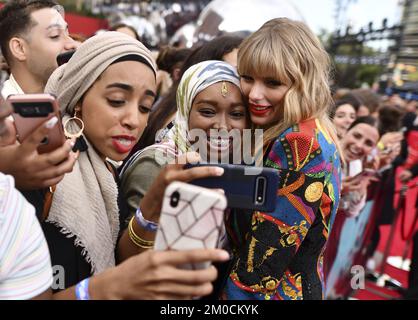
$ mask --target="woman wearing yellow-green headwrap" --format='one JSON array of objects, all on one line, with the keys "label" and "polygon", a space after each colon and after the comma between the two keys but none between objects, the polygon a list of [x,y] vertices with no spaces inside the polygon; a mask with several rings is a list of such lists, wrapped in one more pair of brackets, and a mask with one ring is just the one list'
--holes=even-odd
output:
[{"label": "woman wearing yellow-green headwrap", "polygon": [[[134,154],[121,171],[121,188],[128,202],[129,210],[134,214],[138,204],[150,186],[151,182],[161,169],[165,165],[178,156],[189,151],[197,151],[204,160],[209,163],[211,159],[218,162],[230,160],[229,156],[233,150],[233,143],[229,140],[233,131],[242,134],[243,129],[250,127],[246,108],[243,101],[239,85],[239,77],[234,67],[222,61],[211,60],[199,63],[189,68],[182,77],[177,92],[177,103],[178,109],[175,120],[175,125],[169,132],[165,141],[159,144],[155,144]],[[218,154],[227,155],[221,159],[217,158]]]}]

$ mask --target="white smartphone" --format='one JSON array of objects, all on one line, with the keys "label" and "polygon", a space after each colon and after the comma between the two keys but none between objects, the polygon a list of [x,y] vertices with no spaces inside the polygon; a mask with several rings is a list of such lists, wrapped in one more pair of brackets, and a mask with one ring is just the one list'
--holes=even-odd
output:
[{"label": "white smartphone", "polygon": [[348,172],[349,176],[353,177],[357,175],[362,172],[363,166],[362,161],[358,159],[356,160],[350,161],[348,164],[349,168]]},{"label": "white smartphone", "polygon": [[[227,206],[227,202],[225,196],[218,192],[208,189],[180,182],[172,182],[166,189],[154,247],[155,250],[184,250],[206,248],[216,248],[219,241],[219,237],[224,226],[224,211]],[[180,268],[189,269],[203,269],[209,267],[210,262],[184,265]]]}]

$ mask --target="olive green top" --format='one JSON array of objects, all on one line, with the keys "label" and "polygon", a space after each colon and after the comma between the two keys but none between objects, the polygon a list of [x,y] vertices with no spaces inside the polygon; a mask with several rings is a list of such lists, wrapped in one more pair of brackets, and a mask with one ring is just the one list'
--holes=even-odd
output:
[{"label": "olive green top", "polygon": [[121,186],[120,191],[124,196],[128,204],[130,216],[134,215],[141,201],[145,194],[151,186],[157,176],[166,163],[162,157],[161,153],[156,151],[159,149],[149,148],[141,153],[133,163],[126,169],[121,178]]}]

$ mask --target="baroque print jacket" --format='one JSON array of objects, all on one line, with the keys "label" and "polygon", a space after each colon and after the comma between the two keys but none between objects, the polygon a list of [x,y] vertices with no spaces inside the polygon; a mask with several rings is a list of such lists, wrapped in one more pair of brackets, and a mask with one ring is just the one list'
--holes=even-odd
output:
[{"label": "baroque print jacket", "polygon": [[[240,240],[231,240],[234,254],[234,263],[224,291],[224,299],[291,300],[311,299],[316,300],[324,299],[323,253],[338,206],[340,195],[341,167],[339,155],[333,142],[321,127],[318,120],[312,119],[290,127],[277,137],[265,158],[264,166],[279,169],[280,181],[277,188],[276,207],[272,213],[253,212],[246,228]],[[231,238],[239,239],[239,221],[233,225],[227,225]],[[235,214],[231,220],[239,220],[241,215]]]}]

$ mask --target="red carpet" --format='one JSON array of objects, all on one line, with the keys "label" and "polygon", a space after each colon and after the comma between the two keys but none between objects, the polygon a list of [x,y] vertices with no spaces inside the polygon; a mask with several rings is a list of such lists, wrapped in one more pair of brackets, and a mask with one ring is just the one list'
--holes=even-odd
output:
[{"label": "red carpet", "polygon": [[[353,297],[360,300],[386,300],[400,297],[400,295],[397,291],[386,288],[378,287],[374,282],[366,281],[366,289],[357,291]],[[389,256],[405,257],[410,259],[412,250],[411,245],[405,252],[407,243],[403,237],[401,228],[403,220],[402,221],[402,216],[399,216],[394,231],[393,239],[390,247]],[[414,220],[416,212],[415,206],[418,192],[418,188],[414,187],[409,189],[406,195],[406,214],[404,219],[403,234],[406,235],[411,230]],[[408,272],[394,267],[386,263],[385,273],[402,284],[403,289],[408,287]],[[380,240],[377,251],[383,254],[384,250],[389,239],[389,235],[391,231],[391,226],[380,226]],[[415,179],[408,185],[416,187],[418,179]],[[418,230],[418,226],[415,226],[415,230]],[[397,188],[399,191],[399,184]]]},{"label": "red carpet", "polygon": [[[363,300],[387,300],[399,298],[402,296],[395,290],[393,290],[386,288],[377,286],[374,282],[366,281],[366,288],[363,290],[358,290],[352,297],[356,299]],[[406,288],[408,281],[408,272],[394,267],[390,265],[386,265],[386,274],[400,282],[401,282],[403,287]]]},{"label": "red carpet", "polygon": [[[409,183],[405,198],[405,215],[403,218],[402,212],[398,217],[394,235],[389,256],[403,256],[406,245],[406,242],[402,235],[407,236],[413,226],[416,213],[416,203],[418,192],[417,183],[418,185],[418,178],[416,178]],[[384,252],[386,244],[388,240],[391,226],[386,225],[380,227],[381,238],[377,250],[380,252]],[[394,207],[397,209],[399,197],[399,191],[401,188],[401,184],[397,180],[395,189],[397,190],[394,201]],[[410,247],[405,258],[410,258],[411,250]],[[416,225],[414,230],[418,230],[418,226]],[[402,170],[398,170],[397,174],[401,171]],[[404,225],[402,226],[402,222],[404,222]],[[401,231],[401,226],[403,227]]]}]

